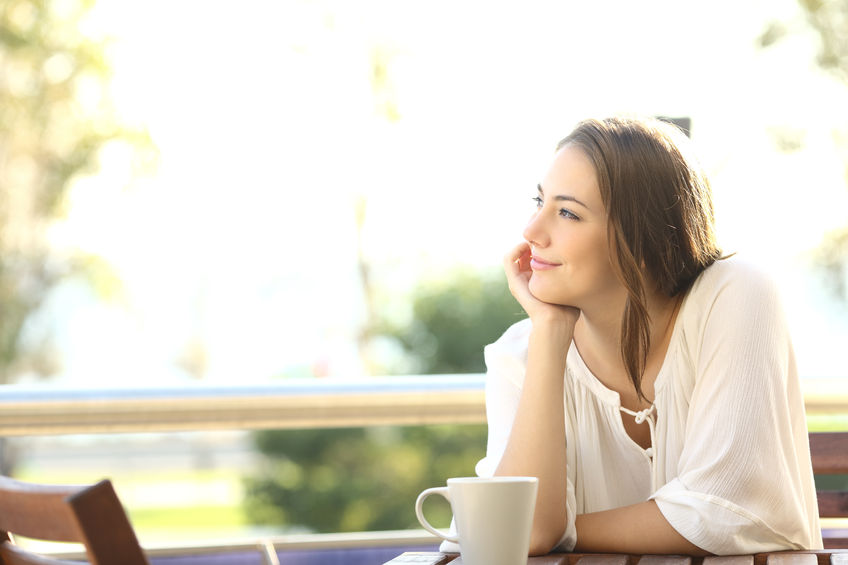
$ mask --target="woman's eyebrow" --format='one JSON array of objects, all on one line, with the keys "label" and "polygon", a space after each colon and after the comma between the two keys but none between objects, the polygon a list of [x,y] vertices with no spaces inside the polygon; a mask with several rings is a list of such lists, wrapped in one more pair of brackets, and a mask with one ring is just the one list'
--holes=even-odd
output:
[{"label": "woman's eyebrow", "polygon": [[[553,197],[555,201],[567,201],[576,203],[582,206],[588,210],[591,210],[586,204],[574,197],[569,195],[556,195]],[[537,184],[537,189],[540,195],[544,196],[544,192],[541,186],[541,184]]]}]

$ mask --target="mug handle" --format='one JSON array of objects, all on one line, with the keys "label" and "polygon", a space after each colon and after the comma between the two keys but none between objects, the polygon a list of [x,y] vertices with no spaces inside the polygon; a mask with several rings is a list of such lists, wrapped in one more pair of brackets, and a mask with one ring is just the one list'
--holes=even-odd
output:
[{"label": "mug handle", "polygon": [[420,493],[416,501],[415,508],[416,515],[419,521],[424,528],[431,533],[445,540],[455,543],[459,543],[458,537],[453,536],[443,531],[438,530],[431,526],[423,514],[423,503],[426,498],[432,494],[437,494],[443,496],[450,504],[450,500],[447,487],[435,487],[426,489]]}]

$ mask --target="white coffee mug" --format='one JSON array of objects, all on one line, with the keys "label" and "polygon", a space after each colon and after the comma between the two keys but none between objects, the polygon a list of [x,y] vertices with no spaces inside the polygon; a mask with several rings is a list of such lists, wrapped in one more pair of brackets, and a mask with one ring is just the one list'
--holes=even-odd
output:
[{"label": "white coffee mug", "polygon": [[[459,544],[463,565],[527,565],[530,539],[538,485],[538,479],[534,477],[498,477],[490,478],[466,477],[447,479],[447,487],[426,488],[417,498],[415,508],[418,520],[426,530],[446,540]],[[441,495],[450,502],[458,535],[453,536],[430,525],[423,514],[423,501],[432,494]]]}]

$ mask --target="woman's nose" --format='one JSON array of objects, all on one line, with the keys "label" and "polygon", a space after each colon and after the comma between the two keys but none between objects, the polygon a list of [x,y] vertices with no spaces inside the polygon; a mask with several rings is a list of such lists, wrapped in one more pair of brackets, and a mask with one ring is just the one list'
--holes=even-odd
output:
[{"label": "woman's nose", "polygon": [[524,230],[523,235],[524,239],[533,246],[540,247],[546,247],[550,242],[545,223],[545,219],[541,211],[537,211],[530,219]]}]

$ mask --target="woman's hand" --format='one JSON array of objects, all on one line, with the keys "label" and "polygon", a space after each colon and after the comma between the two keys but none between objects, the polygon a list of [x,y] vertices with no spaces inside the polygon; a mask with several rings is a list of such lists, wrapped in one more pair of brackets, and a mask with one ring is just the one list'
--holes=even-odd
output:
[{"label": "woman's hand", "polygon": [[531,250],[529,243],[523,242],[510,251],[504,258],[504,267],[510,291],[528,315],[534,321],[561,321],[568,324],[572,329],[578,318],[580,313],[578,308],[544,302],[535,297],[529,289],[529,282],[532,275],[532,271],[530,266]]},{"label": "woman's hand", "polygon": [[531,246],[526,242],[517,246],[504,257],[504,265],[510,291],[530,317],[532,326],[528,342],[525,374],[520,397],[505,449],[495,472],[496,476],[534,476],[539,478],[539,482],[531,536],[531,555],[548,553],[565,532],[568,520],[565,502],[567,495],[567,469],[564,397],[564,379],[567,353],[573,337],[574,326],[581,312],[577,308],[544,302],[534,296],[528,287],[532,274],[530,266]]}]

